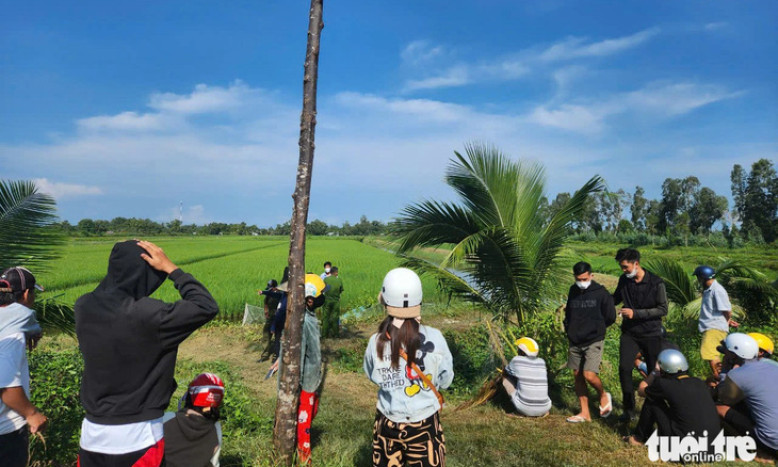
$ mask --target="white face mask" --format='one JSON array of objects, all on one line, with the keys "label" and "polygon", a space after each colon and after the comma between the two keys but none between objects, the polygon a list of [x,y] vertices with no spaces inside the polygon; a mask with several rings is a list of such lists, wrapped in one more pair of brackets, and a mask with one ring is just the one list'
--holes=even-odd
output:
[{"label": "white face mask", "polygon": [[625,276],[630,279],[635,278],[637,274],[637,268],[635,267],[632,272],[628,273],[625,273]]},{"label": "white face mask", "polygon": [[324,269],[325,273],[329,274],[331,270],[328,266],[327,268]]},{"label": "white face mask", "polygon": [[591,282],[592,281],[575,281],[575,283],[581,290],[586,289],[590,286]]}]

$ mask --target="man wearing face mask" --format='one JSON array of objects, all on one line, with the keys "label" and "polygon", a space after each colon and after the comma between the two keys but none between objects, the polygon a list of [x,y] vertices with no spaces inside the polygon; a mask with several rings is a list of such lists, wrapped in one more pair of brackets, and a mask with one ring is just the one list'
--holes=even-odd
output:
[{"label": "man wearing face mask", "polygon": [[601,380],[598,375],[603,352],[604,340],[607,327],[615,322],[616,314],[612,296],[603,286],[593,280],[591,265],[585,262],[578,262],[573,267],[575,284],[570,287],[563,324],[569,341],[568,368],[573,369],[575,380],[575,389],[581,405],[581,412],[568,418],[567,422],[576,423],[592,421],[588,404],[588,392],[587,383],[596,390],[599,398],[599,416],[606,419],[612,412],[612,395],[605,391]]},{"label": "man wearing face mask", "polygon": [[331,275],[332,264],[330,261],[326,261],[323,266],[324,267],[324,271],[320,276],[322,280],[323,280]]},{"label": "man wearing face mask", "polygon": [[635,398],[632,379],[633,364],[638,351],[644,356],[647,367],[651,372],[655,367],[656,359],[662,347],[662,317],[667,314],[668,306],[665,285],[661,278],[642,268],[640,264],[640,254],[636,249],[619,249],[615,258],[623,272],[619,279],[613,298],[615,304],[623,303],[623,307],[619,312],[623,319],[621,327],[619,375],[623,398],[624,413],[621,419],[628,420],[635,417]]}]

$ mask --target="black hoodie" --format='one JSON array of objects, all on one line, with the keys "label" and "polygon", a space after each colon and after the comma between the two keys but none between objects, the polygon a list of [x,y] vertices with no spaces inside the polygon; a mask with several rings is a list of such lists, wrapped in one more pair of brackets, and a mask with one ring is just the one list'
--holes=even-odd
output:
[{"label": "black hoodie", "polygon": [[192,411],[188,412],[185,409],[174,414],[166,414],[164,418],[173,417],[164,422],[165,454],[166,467],[212,467],[214,455],[220,444],[218,423]]},{"label": "black hoodie", "polygon": [[604,339],[607,327],[614,323],[616,318],[616,312],[611,294],[599,283],[592,281],[587,289],[581,289],[575,284],[570,287],[565,313],[564,325],[570,344],[578,346],[586,346]]},{"label": "black hoodie", "polygon": [[115,244],[110,256],[107,275],[94,291],[79,298],[74,307],[77,338],[84,361],[81,396],[87,419],[95,424],[118,425],[152,420],[161,417],[176,387],[174,372],[178,345],[195,330],[216,316],[218,309],[216,302],[203,285],[179,268],[169,275],[183,299],[170,304],[149,297],[165,280],[165,273],[152,269],[140,256],[144,251],[134,240]]}]

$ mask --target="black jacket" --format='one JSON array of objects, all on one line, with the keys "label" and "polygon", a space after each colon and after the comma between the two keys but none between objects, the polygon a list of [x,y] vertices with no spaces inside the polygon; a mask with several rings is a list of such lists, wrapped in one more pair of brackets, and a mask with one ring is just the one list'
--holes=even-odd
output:
[{"label": "black jacket", "polygon": [[611,294],[599,283],[593,281],[587,289],[580,289],[575,283],[569,290],[567,303],[565,310],[564,326],[570,343],[577,346],[586,346],[604,339],[607,327],[614,323],[616,318],[616,312]]},{"label": "black jacket", "polygon": [[[213,467],[214,452],[220,447],[219,430],[215,422],[201,415],[189,412],[185,409],[175,413],[173,418],[164,422],[165,462],[167,467]],[[165,414],[166,420],[171,414]]]},{"label": "black jacket", "polygon": [[162,416],[176,387],[174,372],[178,345],[195,330],[215,317],[218,312],[217,304],[206,288],[191,276],[178,269],[169,275],[183,299],[171,304],[148,297],[164,282],[166,275],[150,267],[139,255],[144,251],[133,241],[116,243],[111,253],[107,275],[94,291],[79,298],[74,306],[77,337],[84,362],[81,396],[87,419],[96,424],[114,425],[153,420]]},{"label": "black jacket", "polygon": [[622,274],[619,278],[618,284],[613,296],[615,304],[623,303],[623,307],[634,309],[634,315],[632,319],[623,319],[621,327],[623,331],[635,337],[656,337],[662,335],[662,317],[668,313],[668,304],[665,285],[660,277],[646,270],[642,282],[636,282],[634,278],[630,279]]},{"label": "black jacket", "polygon": [[667,404],[672,433],[660,433],[660,435],[671,436],[684,436],[693,431],[697,436],[701,436],[703,432],[708,431],[708,438],[711,442],[718,434],[721,429],[721,423],[712,397],[708,387],[702,380],[684,375],[677,377],[670,375],[657,376],[645,390],[647,397],[658,402],[663,402]]}]

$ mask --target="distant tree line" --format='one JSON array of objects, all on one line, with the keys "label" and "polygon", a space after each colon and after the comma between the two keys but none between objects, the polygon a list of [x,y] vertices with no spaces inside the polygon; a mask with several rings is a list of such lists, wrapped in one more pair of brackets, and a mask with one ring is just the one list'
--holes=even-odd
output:
[{"label": "distant tree line", "polygon": [[[572,224],[569,234],[573,239],[610,241],[633,244],[669,244],[673,245],[710,244],[733,247],[749,244],[774,243],[778,237],[778,177],[772,161],[762,159],[752,164],[750,172],[739,165],[734,165],[731,174],[731,191],[734,205],[730,207],[726,197],[701,184],[697,177],[667,178],[662,185],[661,199],[647,199],[644,188],[638,185],[632,194],[622,189],[596,193],[588,198],[582,211]],[[213,222],[205,225],[185,224],[178,220],[162,223],[146,219],[117,217],[109,221],[103,220],[82,219],[75,226],[66,221],[54,225],[67,234],[75,236],[136,235],[290,235],[290,222],[266,228],[244,223],[232,224]],[[389,229],[386,223],[362,216],[357,224],[332,225],[317,219],[307,225],[307,234],[317,236],[366,236],[387,234]],[[543,217],[548,220],[565,205],[572,196],[564,191],[550,201],[543,198]]]},{"label": "distant tree line", "polygon": [[[662,185],[661,199],[647,199],[643,187],[637,185],[633,194],[621,189],[615,191],[604,191],[589,197],[581,214],[577,216],[571,227],[571,236],[580,239],[603,239],[635,244],[659,243],[682,244],[704,244],[712,242],[736,246],[746,243],[773,243],[778,237],[778,177],[772,162],[763,158],[752,165],[750,172],[735,164],[730,174],[733,205],[730,209],[727,197],[718,194],[711,188],[702,186],[698,178],[694,176],[683,178],[667,178]],[[558,193],[553,201],[545,201],[546,218],[549,218],[570,200],[570,193]]]},{"label": "distant tree line", "polygon": [[[248,225],[244,222],[236,224],[214,222],[202,225],[190,224],[184,224],[178,219],[168,222],[157,222],[147,219],[117,217],[111,220],[103,220],[83,219],[74,225],[66,221],[55,223],[54,228],[60,230],[64,233],[73,236],[136,235],[152,236],[175,235],[279,235],[288,236],[290,232],[290,221],[272,227],[262,228],[255,225]],[[358,236],[381,235],[387,233],[387,224],[376,220],[370,221],[363,215],[358,223],[352,224],[345,222],[340,226],[329,224],[317,219],[307,224],[307,234],[317,236]]]}]

